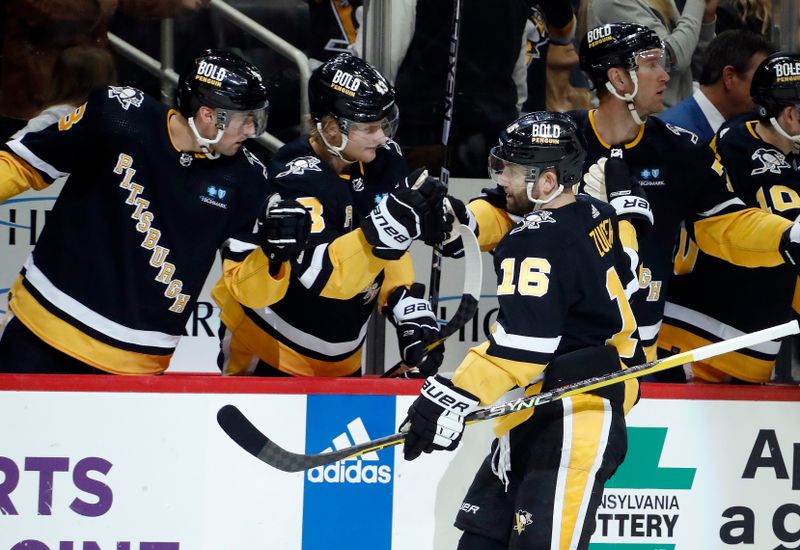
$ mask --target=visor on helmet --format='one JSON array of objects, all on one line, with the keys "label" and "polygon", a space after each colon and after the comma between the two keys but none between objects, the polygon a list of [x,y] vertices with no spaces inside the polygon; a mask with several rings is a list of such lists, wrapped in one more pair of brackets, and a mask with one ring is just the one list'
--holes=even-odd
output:
[{"label": "visor on helmet", "polygon": [[634,64],[636,69],[643,69],[654,68],[658,66],[668,72],[671,70],[669,57],[664,47],[660,48],[656,48],[635,53],[633,57]]},{"label": "visor on helmet", "polygon": [[344,118],[339,118],[340,127],[344,133],[348,134],[351,130],[355,130],[369,134],[375,133],[380,128],[386,137],[393,138],[396,132],[399,122],[399,111],[396,105],[392,105],[384,118],[380,120],[372,122],[358,122]]},{"label": "visor on helmet", "polygon": [[495,184],[500,185],[499,178],[505,173],[507,179],[521,178],[525,182],[531,181],[535,182],[541,172],[541,168],[534,166],[520,164],[509,161],[502,158],[502,147],[499,145],[492,147],[488,160],[488,168],[489,176]]},{"label": "visor on helmet", "polygon": [[221,123],[223,129],[237,130],[246,125],[252,122],[254,129],[254,136],[260,136],[266,130],[268,115],[268,103],[264,108],[251,111],[240,111],[216,108],[216,111],[218,119],[218,123]]}]

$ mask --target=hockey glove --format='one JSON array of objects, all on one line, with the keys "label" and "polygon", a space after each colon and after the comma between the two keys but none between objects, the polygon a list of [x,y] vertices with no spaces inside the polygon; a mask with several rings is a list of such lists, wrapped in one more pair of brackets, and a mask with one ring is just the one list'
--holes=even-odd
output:
[{"label": "hockey glove", "polygon": [[447,189],[439,181],[428,176],[426,170],[420,169],[412,173],[378,204],[362,222],[362,230],[368,243],[373,246],[373,252],[377,257],[390,260],[398,260],[409,247],[412,241],[418,239],[430,244],[442,241],[445,235],[452,228],[452,221],[445,212],[443,200]]},{"label": "hockey glove", "polygon": [[444,199],[445,207],[454,219],[453,229],[445,238],[442,249],[442,255],[446,257],[456,258],[460,258],[464,256],[464,246],[458,230],[458,224],[467,225],[477,237],[479,229],[476,219],[473,214],[463,202],[449,195]]},{"label": "hockey glove", "polygon": [[590,166],[589,170],[583,175],[583,187],[581,191],[603,202],[608,202],[606,193],[605,174],[605,163],[609,160],[605,157],[601,157],[597,162]]},{"label": "hockey glove", "polygon": [[403,452],[406,460],[415,460],[422,452],[429,453],[435,450],[454,450],[460,441],[463,432],[465,416],[477,409],[480,401],[467,391],[453,385],[451,381],[439,375],[435,375],[426,379],[420,394],[409,409],[407,417],[399,430],[406,433]]},{"label": "hockey glove", "polygon": [[422,360],[425,353],[425,347],[430,343],[438,339],[439,331],[435,316],[431,309],[431,303],[424,298],[425,286],[419,283],[413,283],[410,288],[401,286],[394,289],[389,295],[386,308],[390,322],[396,327],[401,360],[408,366],[417,366]]},{"label": "hockey glove", "polygon": [[261,248],[272,264],[278,265],[283,262],[295,257],[304,250],[311,226],[311,220],[309,211],[295,200],[282,200],[278,193],[269,196],[257,221],[257,226],[256,230]]},{"label": "hockey glove", "polygon": [[632,178],[627,165],[622,157],[622,149],[616,148],[611,150],[610,156],[604,166],[605,178],[605,186],[609,203],[615,210],[619,219],[628,221],[633,225],[639,239],[652,228],[653,222],[652,210],[644,192],[639,183]]},{"label": "hockey glove", "polygon": [[800,273],[800,220],[796,221],[783,232],[779,247],[785,261],[793,266],[796,272]]},{"label": "hockey glove", "polygon": [[426,354],[418,366],[409,368],[394,378],[417,379],[422,379],[436,374],[444,359],[445,347],[444,343],[440,343]]}]

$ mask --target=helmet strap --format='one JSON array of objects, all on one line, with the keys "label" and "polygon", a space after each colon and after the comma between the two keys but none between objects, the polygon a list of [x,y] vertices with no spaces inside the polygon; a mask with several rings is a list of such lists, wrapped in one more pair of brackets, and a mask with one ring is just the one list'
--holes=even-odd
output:
[{"label": "helmet strap", "polygon": [[212,152],[212,146],[220,142],[224,134],[224,128],[217,128],[217,133],[215,138],[211,140],[202,136],[197,129],[194,121],[194,117],[188,117],[188,123],[196,141],[200,148],[202,153],[208,158],[213,160],[219,158],[221,154]]},{"label": "helmet strap", "polygon": [[800,135],[789,135],[782,127],[775,117],[771,117],[770,122],[774,130],[783,137],[789,140],[792,144],[794,152],[800,152]]},{"label": "helmet strap", "polygon": [[635,109],[634,100],[638,92],[638,78],[635,69],[629,69],[628,73],[633,83],[633,91],[624,95],[619,93],[608,80],[605,84],[607,90],[615,97],[626,103],[630,114],[636,124],[640,125],[644,124],[644,121]]},{"label": "helmet strap", "polygon": [[536,180],[528,180],[526,189],[528,198],[534,205],[533,211],[540,210],[545,205],[549,203],[560,195],[564,190],[563,184],[559,183],[557,188],[545,199],[533,199],[533,189],[536,183]]},{"label": "helmet strap", "polygon": [[324,134],[321,122],[316,122],[316,128],[328,152],[339,159],[348,164],[352,164],[357,161],[346,159],[342,154],[342,152],[348,143],[348,137],[346,133],[342,132],[340,127],[340,131],[342,138],[342,144],[337,147],[328,142]]}]

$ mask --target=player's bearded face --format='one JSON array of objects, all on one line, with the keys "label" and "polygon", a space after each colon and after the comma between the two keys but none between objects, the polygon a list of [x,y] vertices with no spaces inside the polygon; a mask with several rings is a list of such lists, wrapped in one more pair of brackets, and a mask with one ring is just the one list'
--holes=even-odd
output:
[{"label": "player's bearded face", "polygon": [[505,192],[506,196],[507,208],[510,213],[518,215],[523,215],[528,213],[533,209],[533,205],[528,197],[527,190],[527,170],[522,166],[512,163],[505,163],[500,171],[496,171],[496,182]]}]

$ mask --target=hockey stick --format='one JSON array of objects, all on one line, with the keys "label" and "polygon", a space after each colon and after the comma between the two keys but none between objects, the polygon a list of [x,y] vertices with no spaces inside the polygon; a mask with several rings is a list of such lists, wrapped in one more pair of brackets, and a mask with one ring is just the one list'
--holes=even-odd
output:
[{"label": "hockey stick", "polygon": [[[456,311],[453,316],[440,330],[440,339],[430,344],[425,348],[428,352],[442,344],[446,339],[466,325],[473,317],[477,310],[482,284],[482,258],[480,248],[475,234],[466,226],[459,224],[459,230],[464,249],[464,285],[461,300]],[[382,375],[381,378],[391,378],[398,375],[405,364],[400,361]]]},{"label": "hockey stick", "polygon": [[[704,346],[668,357],[581,381],[546,392],[475,411],[466,417],[466,423],[471,423],[504,416],[514,412],[527,409],[645,375],[658,372],[690,362],[701,360],[800,332],[797,321],[790,322]],[[368,452],[377,451],[404,442],[406,433],[397,433],[340,450],[318,454],[296,454],[281,448],[260,431],[234,405],[225,405],[218,412],[217,421],[226,434],[245,450],[260,460],[277,469],[287,472],[298,472],[359,456]]]},{"label": "hockey stick", "polygon": [[[449,157],[448,144],[453,115],[455,83],[460,32],[460,22],[461,0],[454,0],[454,8],[449,45],[448,62],[448,70],[445,94],[445,108],[442,131],[443,158],[440,173],[440,181],[447,187],[449,183]],[[441,275],[442,253],[442,244],[438,243],[432,247],[431,271],[429,283],[429,301],[435,315],[438,311],[439,293]]]}]

